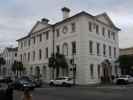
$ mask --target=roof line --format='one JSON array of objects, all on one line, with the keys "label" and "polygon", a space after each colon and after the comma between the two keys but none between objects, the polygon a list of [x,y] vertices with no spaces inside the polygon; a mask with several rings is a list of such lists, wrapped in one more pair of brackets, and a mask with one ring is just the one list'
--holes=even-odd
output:
[{"label": "roof line", "polygon": [[[35,33],[47,28],[53,26],[55,26],[62,23],[67,21],[75,17],[82,15],[84,15],[84,14],[93,18],[97,21],[103,24],[108,25],[106,24],[103,22],[102,22],[95,17],[97,16],[94,16],[84,11],[82,11],[70,17],[55,23],[56,24],[50,24],[50,26],[40,29],[40,30],[35,32]],[[26,38],[31,35],[29,34],[28,35],[17,40],[15,41],[18,41]],[[120,31],[120,29],[114,25],[112,26],[119,31]],[[32,31],[28,32],[30,33]],[[33,29],[33,28],[32,27],[32,29]]]}]

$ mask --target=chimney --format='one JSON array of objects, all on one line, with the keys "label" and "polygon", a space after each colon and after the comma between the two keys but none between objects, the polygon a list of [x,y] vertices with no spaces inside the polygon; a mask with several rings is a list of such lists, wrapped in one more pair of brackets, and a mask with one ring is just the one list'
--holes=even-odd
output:
[{"label": "chimney", "polygon": [[41,21],[43,24],[48,24],[49,20],[45,18],[42,18]]},{"label": "chimney", "polygon": [[63,18],[64,19],[69,18],[70,9],[66,7],[64,7],[60,10],[62,10]]}]

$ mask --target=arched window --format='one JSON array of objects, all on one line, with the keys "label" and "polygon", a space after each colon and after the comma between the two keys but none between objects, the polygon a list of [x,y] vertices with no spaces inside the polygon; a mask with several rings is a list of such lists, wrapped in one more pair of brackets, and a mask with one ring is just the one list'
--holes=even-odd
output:
[{"label": "arched window", "polygon": [[62,47],[63,54],[66,56],[68,56],[68,44],[66,43],[64,43]]}]

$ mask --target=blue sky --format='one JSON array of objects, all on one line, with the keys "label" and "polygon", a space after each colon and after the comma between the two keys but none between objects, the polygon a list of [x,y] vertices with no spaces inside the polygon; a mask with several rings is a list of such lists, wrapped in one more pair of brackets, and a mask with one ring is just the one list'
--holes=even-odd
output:
[{"label": "blue sky", "polygon": [[133,5],[133,0],[0,0],[0,48],[2,48],[6,46],[15,45],[16,45],[16,40],[21,37],[25,36],[30,30],[37,20],[39,20],[44,17],[47,18],[49,18],[51,24],[52,23],[56,22],[62,19],[62,15],[60,9],[65,6],[70,8],[71,10],[71,15],[73,15],[83,10],[93,15],[99,14],[100,13],[107,12],[109,16],[110,16],[112,20],[116,25],[117,26],[121,28],[123,30],[119,33],[120,47],[120,48],[124,48],[128,47],[133,46],[133,9],[132,11],[133,8],[132,3]]}]

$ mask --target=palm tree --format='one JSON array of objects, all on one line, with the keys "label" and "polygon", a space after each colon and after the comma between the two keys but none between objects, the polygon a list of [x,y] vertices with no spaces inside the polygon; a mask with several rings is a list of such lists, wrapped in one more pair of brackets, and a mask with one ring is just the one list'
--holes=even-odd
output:
[{"label": "palm tree", "polygon": [[59,70],[61,67],[64,71],[66,69],[67,70],[68,69],[68,65],[65,57],[63,54],[56,53],[55,56],[53,53],[52,55],[49,59],[49,67],[53,68],[53,72],[52,73],[53,75],[52,76],[54,77],[55,68],[56,70],[56,77],[59,77]]},{"label": "palm tree", "polygon": [[22,73],[26,70],[25,69],[22,62],[18,62],[18,70],[21,77]]},{"label": "palm tree", "polygon": [[4,66],[6,62],[4,58],[2,57],[0,57],[0,75],[1,73],[1,67],[3,64]]},{"label": "palm tree", "polygon": [[65,56],[62,54],[56,53],[56,77],[59,77],[59,69],[62,68],[64,70],[62,71],[67,70],[68,72],[68,66]]},{"label": "palm tree", "polygon": [[12,70],[15,75],[17,74],[17,78],[20,73],[20,77],[22,74],[23,71],[24,73],[25,69],[22,63],[23,62],[18,61],[14,61],[14,63],[12,65]]},{"label": "palm tree", "polygon": [[56,64],[56,59],[54,54],[53,53],[49,59],[48,65],[51,69],[52,67],[52,77],[54,80],[54,75]]}]

